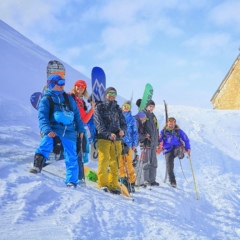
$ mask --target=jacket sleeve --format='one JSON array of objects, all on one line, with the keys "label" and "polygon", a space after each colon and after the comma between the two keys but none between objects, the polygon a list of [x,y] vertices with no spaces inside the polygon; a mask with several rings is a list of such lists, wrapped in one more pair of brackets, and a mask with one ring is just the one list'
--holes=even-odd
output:
[{"label": "jacket sleeve", "polygon": [[84,128],[83,121],[81,119],[79,110],[77,105],[74,99],[70,96],[68,96],[70,103],[72,107],[72,109],[74,113],[74,120],[76,124],[77,128],[77,132],[80,133],[84,133]]},{"label": "jacket sleeve", "polygon": [[103,138],[109,139],[109,138],[111,134],[111,132],[106,129],[105,125],[100,112],[101,112],[101,105],[103,104],[98,104],[94,112],[94,123],[97,130],[97,133],[102,135],[105,137]]},{"label": "jacket sleeve", "polygon": [[127,130],[127,127],[126,120],[123,114],[121,109],[119,109],[119,118],[121,131],[122,129],[124,132],[125,134]]},{"label": "jacket sleeve", "polygon": [[138,130],[136,121],[135,117],[132,117],[131,122],[132,120],[132,125],[131,123],[132,127],[133,141],[133,146],[137,146],[138,144]]},{"label": "jacket sleeve", "polygon": [[187,150],[190,150],[191,149],[190,146],[190,142],[188,137],[184,131],[180,129],[179,131],[179,135],[180,139],[184,142],[185,146],[186,151]]},{"label": "jacket sleeve", "polygon": [[40,101],[38,109],[38,113],[39,127],[41,132],[45,135],[46,135],[52,131],[50,119],[49,118],[50,104],[49,100],[45,97],[43,97]]}]

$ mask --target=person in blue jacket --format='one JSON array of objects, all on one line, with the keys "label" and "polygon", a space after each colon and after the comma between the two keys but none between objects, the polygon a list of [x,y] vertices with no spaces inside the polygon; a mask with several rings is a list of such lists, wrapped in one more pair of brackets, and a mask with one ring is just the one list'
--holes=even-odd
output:
[{"label": "person in blue jacket", "polygon": [[[43,136],[40,145],[35,152],[33,168],[29,170],[32,173],[40,173],[45,162],[48,158],[50,153],[54,147],[54,139],[57,135],[59,137],[62,143],[64,149],[64,153],[66,168],[66,178],[65,182],[68,187],[76,187],[78,182],[78,158],[76,149],[76,145],[77,137],[83,138],[84,127],[80,115],[79,110],[76,103],[72,97],[65,93],[64,89],[65,81],[61,76],[54,74],[48,77],[47,83],[48,87],[44,93],[44,97],[40,101],[38,109],[38,114],[39,124],[40,130]],[[51,114],[50,101],[47,96],[51,97],[54,103],[53,111]],[[68,98],[69,107],[67,105],[66,98]]]},{"label": "person in blue jacket", "polygon": [[122,106],[122,111],[126,121],[127,126],[127,130],[124,135],[122,139],[122,155],[120,159],[119,167],[120,173],[120,181],[125,184],[128,189],[129,192],[135,192],[135,185],[136,177],[134,169],[132,164],[133,160],[133,151],[137,148],[138,142],[138,131],[135,117],[133,115],[132,117],[131,108],[131,103],[130,101],[126,101]]},{"label": "person in blue jacket", "polygon": [[166,165],[169,181],[172,187],[176,187],[177,186],[175,177],[174,172],[174,160],[177,156],[180,159],[184,158],[184,152],[186,152],[190,157],[190,142],[188,137],[184,131],[180,129],[178,125],[176,123],[176,119],[172,117],[169,117],[167,123],[160,133],[160,137],[159,142],[161,143],[164,155],[165,155]]}]

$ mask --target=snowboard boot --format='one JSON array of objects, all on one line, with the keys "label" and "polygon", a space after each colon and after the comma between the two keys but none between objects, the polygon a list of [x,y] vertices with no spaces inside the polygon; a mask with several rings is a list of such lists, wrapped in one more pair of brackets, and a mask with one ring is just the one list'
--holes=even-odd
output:
[{"label": "snowboard boot", "polygon": [[76,184],[70,182],[66,184],[67,187],[72,188],[76,188]]},{"label": "snowboard boot", "polygon": [[120,195],[121,193],[122,192],[118,189],[111,189],[109,192],[113,194]]},{"label": "snowboard boot", "polygon": [[171,184],[170,182],[171,187],[176,188],[177,186],[176,182],[172,182]]},{"label": "snowboard boot", "polygon": [[106,186],[104,186],[99,189],[105,192],[108,192],[108,187]]},{"label": "snowboard boot", "polygon": [[33,168],[29,170],[30,173],[34,173],[35,174],[40,173],[44,165],[45,161],[45,157],[43,155],[39,154],[35,154],[34,159],[34,164]]},{"label": "snowboard boot", "polygon": [[155,181],[151,183],[151,186],[157,186],[161,185],[157,182]]},{"label": "snowboard boot", "polygon": [[135,193],[135,183],[131,183],[131,192],[134,193]]}]

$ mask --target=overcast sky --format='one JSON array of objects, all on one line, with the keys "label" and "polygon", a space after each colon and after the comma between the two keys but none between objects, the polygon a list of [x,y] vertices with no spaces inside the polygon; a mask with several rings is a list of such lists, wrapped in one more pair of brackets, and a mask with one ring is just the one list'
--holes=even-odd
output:
[{"label": "overcast sky", "polygon": [[60,0],[9,0],[0,3],[0,18],[5,22],[37,44],[71,65],[87,76],[91,77],[91,70],[95,65],[104,68],[107,78],[107,86],[113,86],[117,88],[119,94],[127,98],[131,96],[133,90],[133,101],[141,97],[146,83],[151,83],[154,88],[154,101],[161,104],[164,98],[169,104],[194,106],[208,108],[212,108],[210,100],[238,55],[240,44],[240,0],[229,1],[185,0],[110,0]]}]

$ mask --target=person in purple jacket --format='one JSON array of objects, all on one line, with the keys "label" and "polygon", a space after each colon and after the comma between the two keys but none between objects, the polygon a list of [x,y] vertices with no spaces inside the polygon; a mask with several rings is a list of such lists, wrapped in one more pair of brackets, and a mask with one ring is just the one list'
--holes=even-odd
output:
[{"label": "person in purple jacket", "polygon": [[177,156],[180,159],[184,158],[184,152],[186,152],[190,157],[190,144],[189,139],[185,132],[179,128],[179,127],[176,123],[176,119],[172,117],[169,117],[167,123],[160,133],[160,137],[159,141],[162,146],[164,156],[165,154],[166,165],[169,181],[172,187],[176,187],[177,186],[175,177],[174,172],[174,160]]}]

